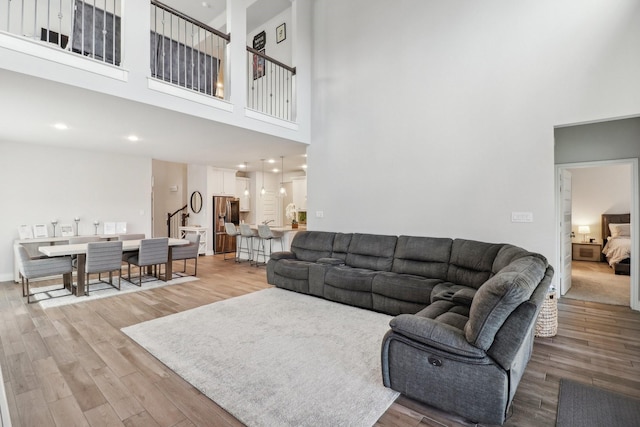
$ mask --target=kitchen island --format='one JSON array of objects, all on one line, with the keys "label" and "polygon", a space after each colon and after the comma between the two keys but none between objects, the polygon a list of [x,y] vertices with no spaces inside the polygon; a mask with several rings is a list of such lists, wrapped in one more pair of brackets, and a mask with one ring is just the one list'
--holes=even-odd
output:
[{"label": "kitchen island", "polygon": [[[290,225],[284,226],[270,226],[271,231],[277,236],[282,235],[282,239],[273,239],[271,246],[273,252],[285,251],[289,251],[290,249],[293,238],[297,232],[306,230],[306,225],[299,225],[298,228],[294,228]],[[252,239],[253,241],[253,246],[252,250],[254,255],[254,262],[260,242],[260,237],[256,237]],[[246,247],[243,239],[242,247],[245,252],[239,253],[239,259],[246,261],[250,259],[246,251]],[[270,254],[269,249],[269,243],[265,241],[265,246],[266,256],[264,262],[268,262]],[[258,229],[258,224],[251,224],[250,227],[257,235]],[[237,249],[240,249],[240,236],[236,239]],[[263,259],[260,255],[260,263],[262,263]],[[282,246],[281,248],[280,242],[282,242]]]}]

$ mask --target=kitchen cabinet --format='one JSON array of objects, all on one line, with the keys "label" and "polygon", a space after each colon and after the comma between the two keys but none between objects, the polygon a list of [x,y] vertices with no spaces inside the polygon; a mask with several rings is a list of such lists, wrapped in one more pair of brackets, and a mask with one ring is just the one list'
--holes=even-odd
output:
[{"label": "kitchen cabinet", "polygon": [[209,187],[212,194],[217,195],[236,196],[236,171],[234,170],[210,168],[208,176]]},{"label": "kitchen cabinet", "polygon": [[239,208],[240,212],[250,212],[250,204],[251,202],[250,195],[245,195],[245,188],[250,189],[250,179],[243,177],[236,177],[236,190],[235,194],[237,198],[239,198],[240,205]]},{"label": "kitchen cabinet", "polygon": [[293,202],[297,210],[307,210],[307,181],[306,177],[292,177],[292,196]]},{"label": "kitchen cabinet", "polygon": [[200,236],[198,255],[206,255],[207,241],[207,227],[183,226],[184,227],[179,227],[180,237],[184,239],[187,234],[199,234]]}]

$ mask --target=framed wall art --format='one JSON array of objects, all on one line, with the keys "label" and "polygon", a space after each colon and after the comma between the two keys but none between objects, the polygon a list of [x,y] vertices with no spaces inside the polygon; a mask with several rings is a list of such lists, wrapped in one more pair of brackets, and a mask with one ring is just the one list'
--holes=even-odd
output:
[{"label": "framed wall art", "polygon": [[286,39],[286,23],[283,23],[277,27],[276,30],[276,40],[278,44]]}]

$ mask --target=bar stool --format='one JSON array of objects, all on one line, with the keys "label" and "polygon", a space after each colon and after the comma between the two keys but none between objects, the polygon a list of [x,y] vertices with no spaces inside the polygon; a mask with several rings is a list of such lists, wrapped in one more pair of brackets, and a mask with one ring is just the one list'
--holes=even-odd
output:
[{"label": "bar stool", "polygon": [[[253,242],[254,237],[258,237],[257,231],[252,229],[248,224],[240,224],[240,242],[238,251],[238,255],[245,252],[251,265],[254,261],[253,256],[254,243]],[[243,240],[246,244],[246,249],[243,250],[243,246],[242,248]]]},{"label": "bar stool", "polygon": [[258,225],[258,236],[260,240],[259,242],[258,251],[256,255],[255,265],[258,266],[260,265],[258,261],[261,252],[263,256],[263,261],[262,265],[266,265],[266,258],[265,241],[269,241],[269,249],[270,247],[269,256],[272,252],[272,240],[279,240],[281,245],[281,250],[284,250],[283,245],[282,239],[283,235],[282,233],[272,231],[268,225]]},{"label": "bar stool", "polygon": [[[240,233],[233,223],[225,223],[225,233],[226,233],[223,237],[223,260],[226,260],[226,253],[227,239],[231,237],[236,237],[240,235]],[[234,253],[235,251],[235,261],[239,263],[238,256],[238,249],[236,243]]]}]

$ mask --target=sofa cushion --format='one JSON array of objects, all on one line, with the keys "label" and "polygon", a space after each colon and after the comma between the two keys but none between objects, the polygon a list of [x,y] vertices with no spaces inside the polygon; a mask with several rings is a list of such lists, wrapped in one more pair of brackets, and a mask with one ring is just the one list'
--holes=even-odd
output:
[{"label": "sofa cushion", "polygon": [[431,302],[442,300],[451,302],[469,307],[477,291],[477,289],[466,286],[454,284],[450,282],[443,282],[436,285],[433,290],[431,297]]},{"label": "sofa cushion", "polygon": [[309,275],[309,267],[314,264],[312,262],[295,260],[289,259],[282,259],[274,265],[274,272],[281,276],[299,280],[307,280]]},{"label": "sofa cushion", "polygon": [[491,345],[497,332],[511,313],[522,303],[528,300],[545,275],[547,263],[535,256],[526,256],[516,260],[504,268],[479,288],[469,310],[469,319],[465,328],[465,336],[470,343],[486,351]]},{"label": "sofa cushion", "polygon": [[354,234],[351,239],[348,252],[345,261],[347,265],[352,267],[378,271],[390,271],[392,266],[397,237],[393,236],[366,234]]},{"label": "sofa cushion", "polygon": [[531,253],[523,249],[509,244],[505,244],[498,252],[494,261],[493,265],[492,270],[494,274],[498,272],[508,265],[513,261],[518,258],[531,254]]},{"label": "sofa cushion", "polygon": [[466,286],[472,287],[477,289],[494,274],[492,269],[494,261],[503,244],[495,244],[462,239],[455,239],[453,242],[447,277],[447,281]]},{"label": "sofa cushion", "polygon": [[343,289],[366,292],[371,292],[373,279],[378,272],[373,270],[358,268],[354,268],[347,266],[335,266],[333,267],[329,267],[325,275],[325,284],[338,288]]},{"label": "sofa cushion", "polygon": [[392,268],[392,272],[415,275],[437,279],[446,279],[452,244],[452,239],[442,238],[400,236],[397,241]]},{"label": "sofa cushion", "polygon": [[442,281],[438,279],[430,279],[425,277],[389,272],[382,272],[374,276],[372,284],[373,300],[373,306],[374,310],[393,315],[405,313],[413,314],[422,309],[430,303],[431,292],[435,285]]},{"label": "sofa cushion", "polygon": [[469,308],[447,301],[436,301],[417,313],[416,316],[429,318],[464,331],[467,322],[469,318]]},{"label": "sofa cushion", "polygon": [[291,252],[295,254],[296,258],[303,261],[315,262],[320,258],[329,257],[331,256],[333,245],[333,241],[335,234],[331,232],[311,231],[301,231],[296,233],[291,244]]},{"label": "sofa cushion", "polygon": [[352,233],[336,233],[334,240],[331,257],[333,258],[342,260],[343,262],[346,260],[347,254],[349,250],[349,246],[353,235]]}]

